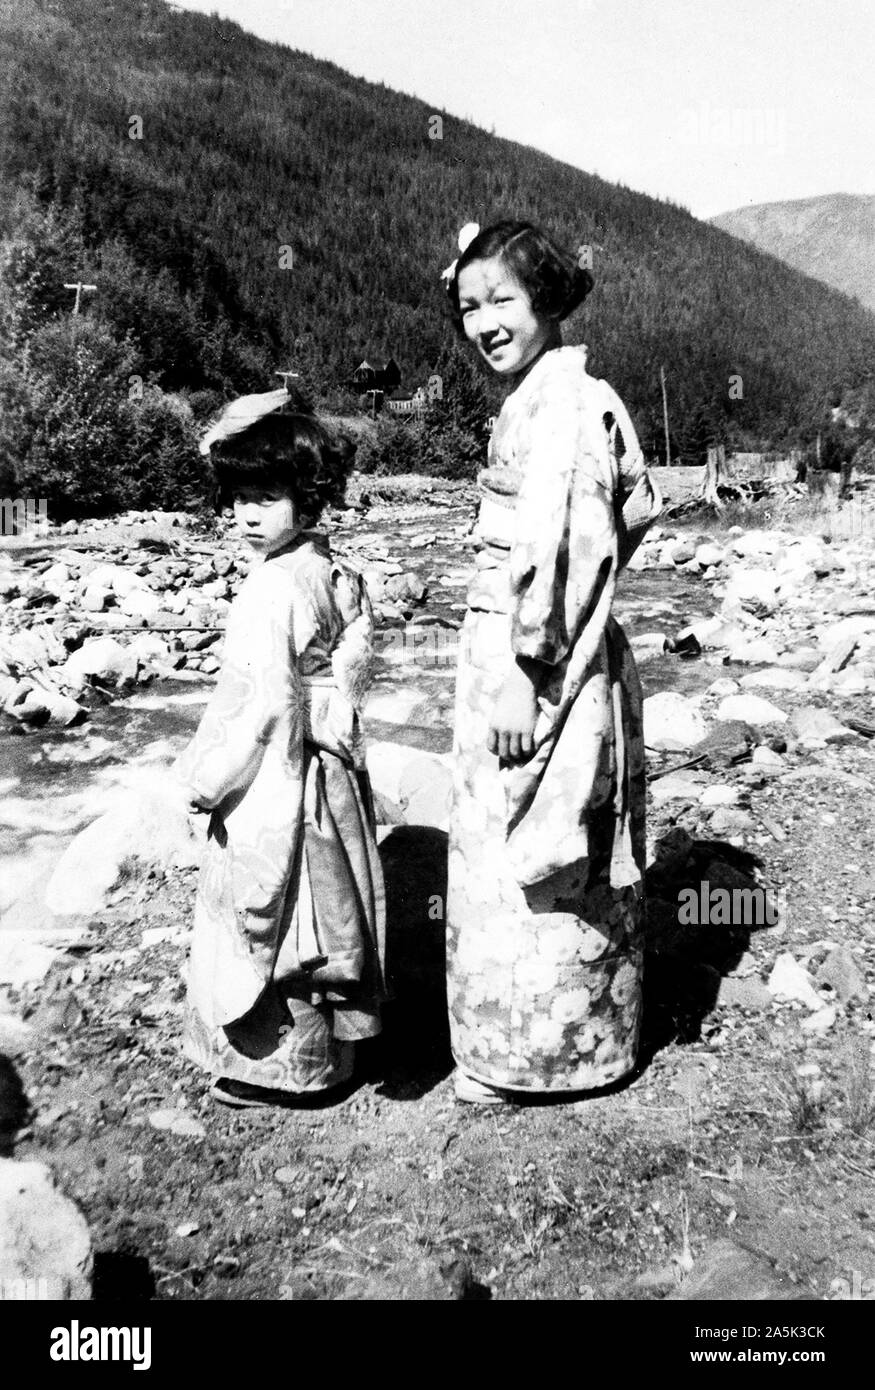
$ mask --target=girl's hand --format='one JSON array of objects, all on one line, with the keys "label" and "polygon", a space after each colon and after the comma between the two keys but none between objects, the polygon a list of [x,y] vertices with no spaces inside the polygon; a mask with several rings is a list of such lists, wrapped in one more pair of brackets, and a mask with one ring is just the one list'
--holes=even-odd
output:
[{"label": "girl's hand", "polygon": [[496,700],[487,745],[488,751],[504,761],[520,763],[530,759],[534,750],[534,732],[538,711],[536,683],[529,663],[522,664],[518,661],[510,671]]}]

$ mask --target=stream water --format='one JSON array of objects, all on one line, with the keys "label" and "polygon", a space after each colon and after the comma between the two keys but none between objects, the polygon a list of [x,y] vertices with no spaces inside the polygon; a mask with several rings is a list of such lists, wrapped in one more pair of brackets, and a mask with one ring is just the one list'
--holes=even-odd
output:
[{"label": "stream water", "polygon": [[[197,724],[212,683],[165,681],[142,687],[126,699],[92,709],[90,721],[75,730],[0,736],[3,769],[0,775],[0,930],[46,926],[42,894],[51,868],[75,834],[113,804],[142,769],[161,764],[176,753]],[[403,568],[417,569],[429,582],[429,594],[420,615],[405,629],[381,629],[377,639],[377,677],[366,719],[368,736],[442,753],[450,750],[456,643],[471,552],[447,531],[464,519],[464,512],[441,514],[439,539],[427,548],[410,544],[426,531],[435,532],[433,508],[381,527],[373,536]],[[671,570],[628,571],[620,580],[615,611],[629,636],[649,630],[672,634],[713,610],[709,590],[694,578]],[[660,653],[639,664],[646,696],[664,688],[692,694],[726,671],[705,660],[685,661]],[[367,541],[371,532],[354,532],[357,545]]]}]

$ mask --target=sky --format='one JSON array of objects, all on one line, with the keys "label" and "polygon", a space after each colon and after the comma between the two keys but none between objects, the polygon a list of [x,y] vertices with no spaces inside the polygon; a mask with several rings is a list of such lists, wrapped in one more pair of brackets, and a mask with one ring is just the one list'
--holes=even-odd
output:
[{"label": "sky", "polygon": [[185,0],[180,8],[229,17],[260,36],[330,60],[351,73],[419,97],[432,107],[541,150],[613,182],[681,204],[701,218],[750,204],[845,192],[875,195],[875,3],[871,0],[517,0]]}]

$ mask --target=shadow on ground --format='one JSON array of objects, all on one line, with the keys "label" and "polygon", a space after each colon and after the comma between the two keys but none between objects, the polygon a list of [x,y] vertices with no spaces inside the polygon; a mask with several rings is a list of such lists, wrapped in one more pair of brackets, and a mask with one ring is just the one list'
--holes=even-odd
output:
[{"label": "shadow on ground", "polygon": [[445,913],[447,882],[447,834],[427,826],[406,826],[394,828],[380,847],[387,894],[387,964],[394,997],[384,1010],[384,1032],[371,1046],[367,1065],[374,1078],[383,1077],[379,1092],[392,1099],[411,1100],[422,1096],[447,1076],[453,1066],[450,1050],[446,1000]]},{"label": "shadow on ground", "polygon": [[[657,1052],[673,1041],[692,1043],[701,1037],[702,1023],[716,1005],[722,979],[736,967],[749,948],[751,933],[770,924],[757,919],[756,911],[744,909],[745,894],[764,887],[758,876],[762,861],[749,852],[720,840],[693,840],[684,830],[674,829],[657,843],[655,860],[648,869],[646,883],[647,900],[644,1017],[639,1069],[646,1067]],[[729,923],[706,918],[709,891],[726,889],[733,904]],[[680,895],[690,889],[701,909],[680,911],[681,903],[692,904],[693,898]],[[692,915],[700,920],[682,920]]]},{"label": "shadow on ground", "polygon": [[24,1126],[30,1117],[30,1109],[21,1079],[11,1060],[0,1053],[0,1157],[12,1157],[16,1132]]}]

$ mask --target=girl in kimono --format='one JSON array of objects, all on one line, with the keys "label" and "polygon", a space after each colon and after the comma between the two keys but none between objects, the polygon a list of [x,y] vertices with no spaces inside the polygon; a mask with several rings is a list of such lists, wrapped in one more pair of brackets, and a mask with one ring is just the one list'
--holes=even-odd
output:
[{"label": "girl in kimono", "polygon": [[478,550],[463,629],[457,685],[454,798],[450,835],[447,917],[448,985],[456,1096],[487,1104],[529,1093],[579,1092],[615,1083],[635,1066],[641,1013],[643,876],[645,863],[645,796],[641,690],[630,648],[611,611],[618,573],[661,508],[629,417],[611,386],[587,374],[585,346],[562,346],[560,322],[585,299],[592,276],[531,223],[501,222],[481,232],[474,224],[462,230],[460,259],[444,273],[454,318],[467,340],[509,389],[491,438],[487,468],[479,476]]},{"label": "girl in kimono", "polygon": [[379,1034],[384,985],[384,896],[358,712],[371,676],[372,614],[362,580],[333,559],[324,537],[310,529],[325,505],[341,500],[353,450],[338,444],[311,414],[292,411],[288,393],[284,389],[233,402],[200,445],[212,462],[222,503],[232,503],[237,524],[258,559],[229,611],[221,673],[199,728],[176,768],[192,808],[209,814],[209,830],[196,903],[185,1018],[184,1051],[214,1077],[211,1095],[227,1105],[261,1105],[328,1090],[350,1080],[355,1041]]}]

